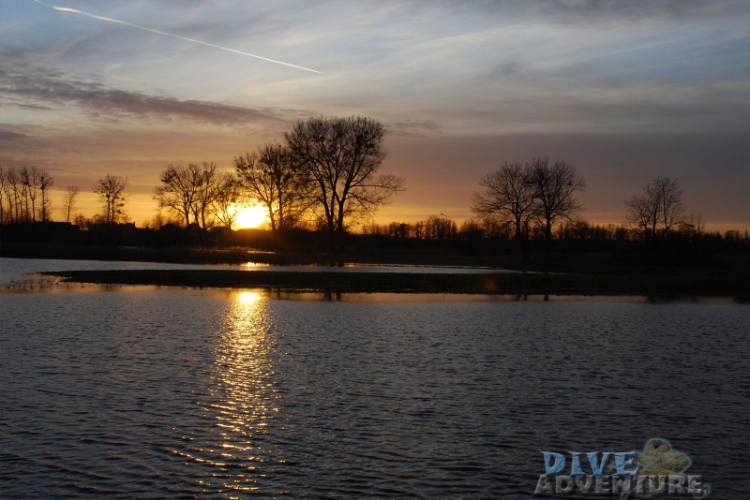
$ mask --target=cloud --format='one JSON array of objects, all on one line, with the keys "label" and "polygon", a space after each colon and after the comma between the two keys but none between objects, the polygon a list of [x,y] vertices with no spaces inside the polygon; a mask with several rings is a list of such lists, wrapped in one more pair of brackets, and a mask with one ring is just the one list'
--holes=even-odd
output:
[{"label": "cloud", "polygon": [[391,135],[405,136],[420,136],[429,133],[441,132],[442,126],[433,120],[405,120],[397,122],[384,124],[385,127]]},{"label": "cloud", "polygon": [[494,80],[499,80],[518,74],[521,70],[521,64],[517,61],[506,61],[495,66],[487,75],[489,79]]},{"label": "cloud", "polygon": [[25,68],[21,69],[0,69],[0,90],[6,98],[10,96],[19,101],[10,104],[38,109],[53,106],[75,105],[94,118],[116,120],[124,118],[154,118],[164,120],[186,120],[203,124],[236,126],[249,124],[286,122],[301,114],[292,110],[246,107],[193,99],[185,100],[167,96],[147,94],[125,90],[110,88],[99,82],[74,77],[64,72],[42,68]]},{"label": "cloud", "polygon": [[[719,0],[708,2],[696,0],[539,0],[532,1],[523,0],[478,0],[467,5],[463,3],[459,6],[454,2],[437,3],[448,9],[463,13],[468,11],[487,15],[509,17],[533,17],[544,21],[564,24],[615,21],[634,21],[657,18],[677,20],[728,17],[735,15],[747,15],[747,3],[741,0]],[[412,5],[431,8],[437,4],[433,1],[415,0]]]},{"label": "cloud", "polygon": [[0,129],[0,144],[11,143],[15,143],[23,141],[27,138],[26,134],[19,133]]}]

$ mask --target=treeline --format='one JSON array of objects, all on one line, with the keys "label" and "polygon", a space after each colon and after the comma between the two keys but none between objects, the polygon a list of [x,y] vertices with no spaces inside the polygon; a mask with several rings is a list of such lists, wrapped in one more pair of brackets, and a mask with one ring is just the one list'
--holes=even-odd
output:
[{"label": "treeline", "polygon": [[[453,221],[447,218],[433,215],[422,221],[381,224],[373,223],[362,226],[361,235],[382,237],[397,240],[464,241],[474,242],[481,241],[512,242],[516,236],[511,225],[471,218],[465,221],[459,226]],[[644,241],[644,234],[642,230],[623,224],[593,224],[581,219],[561,222],[553,232],[553,242],[566,243],[633,243],[641,245]],[[750,234],[736,230],[716,231],[706,231],[703,224],[686,223],[664,235],[662,239],[689,243],[710,242],[716,244],[725,243],[729,245],[750,243]],[[532,227],[529,241],[546,243],[546,236],[541,227]]]},{"label": "treeline", "polygon": [[[266,211],[272,233],[278,233],[294,229],[311,228],[327,232],[330,251],[342,251],[346,232],[363,219],[371,217],[376,209],[392,200],[393,195],[403,190],[403,178],[379,173],[386,154],[383,144],[385,129],[378,121],[364,117],[320,117],[297,122],[281,141],[265,144],[256,151],[244,153],[234,158],[234,171],[220,170],[214,162],[183,165],[169,165],[161,174],[153,195],[161,212],[148,224],[157,229],[168,224],[197,229],[203,243],[209,243],[208,231],[217,226],[231,228],[247,204],[260,204]],[[5,194],[0,205],[0,223],[13,225],[49,220],[49,189],[53,180],[44,170],[25,167],[0,170],[1,192]],[[102,210],[90,220],[79,213],[72,221],[82,229],[91,230],[104,226],[112,230],[116,225],[130,222],[125,210],[127,178],[108,174],[93,185],[93,192],[100,196]],[[63,210],[69,223],[75,210],[78,186],[68,186]],[[39,192],[42,200],[36,203]]]},{"label": "treeline", "polygon": [[[54,185],[54,179],[47,170],[35,166],[7,167],[0,165],[0,226],[15,226],[51,222],[52,206],[51,189]],[[74,222],[87,229],[96,224],[111,224],[128,221],[123,209],[125,204],[127,179],[109,175],[98,180],[93,187],[93,192],[99,194],[102,201],[102,213],[88,219],[82,214],[74,215],[79,191],[78,186],[66,186],[62,208],[65,222]]]},{"label": "treeline", "polygon": [[[112,244],[249,245],[296,251],[325,248],[336,254],[355,247],[448,248],[464,253],[519,252],[526,267],[533,251],[543,250],[544,264],[549,264],[552,251],[573,252],[603,248],[607,251],[636,248],[663,259],[677,254],[676,247],[693,245],[694,253],[721,251],[748,244],[748,235],[735,231],[707,233],[700,215],[687,212],[678,180],[656,176],[625,204],[627,211],[625,224],[592,225],[580,216],[585,207],[575,197],[586,189],[586,182],[575,166],[561,159],[535,158],[525,163],[507,162],[481,178],[470,208],[475,216],[459,225],[443,214],[430,216],[425,220],[408,223],[374,224],[372,216],[377,208],[391,201],[403,188],[404,179],[379,173],[386,154],[383,143],[386,129],[376,120],[360,117],[322,117],[299,121],[281,139],[234,157],[232,170],[220,169],[214,162],[168,165],[160,174],[153,195],[159,210],[145,228],[135,228],[126,213],[128,178],[106,174],[91,187],[101,200],[101,212],[91,218],[75,213],[79,186],[67,186],[62,209],[66,222],[74,222],[76,230],[54,229],[66,238]],[[4,236],[40,239],[40,231],[52,231],[50,189],[55,182],[46,170],[35,167],[0,167],[0,221]],[[265,212],[271,236],[261,236],[263,231],[254,232],[255,243],[230,231],[247,205],[260,205]],[[86,239],[74,235],[79,229],[89,233]],[[35,224],[34,231],[18,228]]]},{"label": "treeline", "polygon": [[249,202],[259,203],[266,211],[271,230],[275,233],[303,227],[322,229],[328,234],[330,251],[342,252],[346,231],[392,199],[393,195],[403,190],[403,178],[378,173],[386,154],[383,144],[385,129],[378,121],[362,117],[340,118],[320,118],[297,122],[291,131],[284,134],[284,141],[269,143],[234,158],[234,172],[219,172],[213,163],[168,166],[160,175],[161,184],[155,188],[154,195],[159,205],[184,225],[196,224],[204,235],[215,224],[232,227],[243,206]]},{"label": "treeline", "polygon": [[48,221],[50,216],[50,207],[51,203],[50,190],[54,183],[53,179],[47,170],[38,168],[34,166],[12,167],[6,168],[0,164],[0,224],[26,224],[38,221]]}]

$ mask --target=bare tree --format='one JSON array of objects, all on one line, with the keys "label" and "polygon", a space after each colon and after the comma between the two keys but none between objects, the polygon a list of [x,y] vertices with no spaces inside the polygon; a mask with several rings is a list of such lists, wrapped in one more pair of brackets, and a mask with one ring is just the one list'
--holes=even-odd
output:
[{"label": "bare tree", "polygon": [[76,202],[79,191],[78,186],[74,185],[70,185],[66,187],[66,191],[64,199],[64,208],[66,215],[66,222],[71,222],[71,216],[76,208]]},{"label": "bare tree", "polygon": [[660,200],[660,211],[659,218],[664,236],[676,227],[685,221],[685,211],[682,199],[683,190],[679,185],[678,179],[671,180],[667,178],[656,177],[653,181],[654,187]]},{"label": "bare tree", "polygon": [[624,201],[628,209],[626,219],[629,224],[641,233],[647,242],[651,241],[656,231],[658,223],[658,217],[659,209],[657,200],[652,195],[647,185],[644,189],[645,193],[639,196],[633,196],[630,200]]},{"label": "bare tree", "polygon": [[30,204],[29,202],[30,196],[33,198],[34,194],[30,194],[32,182],[31,170],[26,166],[20,168],[19,172],[19,176],[21,184],[22,193],[23,209],[22,211],[23,223],[27,223],[31,222]]},{"label": "bare tree", "polygon": [[124,217],[125,194],[125,190],[127,186],[127,178],[106,174],[106,176],[99,179],[93,188],[93,192],[100,195],[103,210],[102,217],[102,222],[108,225],[117,223]]},{"label": "bare tree", "polygon": [[505,162],[501,168],[484,176],[479,184],[485,189],[482,193],[474,192],[472,210],[486,224],[494,224],[498,223],[512,225],[515,237],[521,245],[524,267],[528,266],[529,260],[529,247],[530,225],[536,213],[537,207],[534,196],[536,189],[532,181],[533,173],[532,166],[528,164]]},{"label": "bare tree", "polygon": [[219,194],[222,184],[222,176],[217,170],[217,165],[212,162],[203,162],[201,166],[199,183],[194,204],[194,220],[198,223],[202,230],[203,237],[205,243],[205,233],[213,223],[213,213],[212,209],[215,201]]},{"label": "bare tree", "polygon": [[5,217],[6,215],[6,210],[4,200],[5,195],[7,186],[6,171],[0,163],[0,226],[6,223]]},{"label": "bare tree", "polygon": [[331,250],[335,252],[342,250],[343,238],[347,225],[364,215],[371,214],[380,206],[389,202],[394,194],[403,190],[403,179],[392,175],[378,174],[386,154],[383,144],[386,131],[378,121],[362,117],[338,118],[325,118],[321,117],[297,122],[291,132],[285,134],[286,141],[296,163],[315,186],[314,197],[315,205],[323,211],[329,234]]},{"label": "bare tree", "polygon": [[302,213],[310,204],[311,184],[308,177],[304,176],[300,170],[299,165],[293,161],[289,150],[280,144],[266,144],[257,151],[235,158],[235,165],[241,188],[245,197],[255,199],[265,207],[268,213],[272,231],[288,229],[298,222]]},{"label": "bare tree", "polygon": [[23,167],[21,170],[21,175],[24,187],[26,191],[26,222],[35,222],[37,218],[36,201],[39,194],[41,171],[35,166]]},{"label": "bare tree", "polygon": [[690,213],[689,215],[685,217],[680,225],[680,230],[688,234],[692,238],[698,237],[705,233],[705,222],[701,214]]},{"label": "bare tree", "polygon": [[19,169],[11,167],[6,172],[6,196],[8,200],[9,208],[9,219],[11,224],[15,223],[16,224],[20,223],[22,212],[22,184]]},{"label": "bare tree", "polygon": [[38,177],[39,189],[41,196],[40,217],[42,222],[47,222],[51,212],[51,198],[49,195],[49,190],[54,184],[54,178],[44,169],[40,169],[38,172]]},{"label": "bare tree", "polygon": [[572,215],[584,207],[574,198],[575,191],[585,191],[585,182],[583,178],[577,171],[576,167],[563,160],[557,160],[552,166],[548,158],[538,158],[533,160],[531,168],[532,174],[531,180],[534,187],[534,197],[537,201],[536,219],[545,236],[545,264],[549,263],[553,229],[556,223],[561,220],[570,220]]},{"label": "bare tree", "polygon": [[237,208],[241,201],[239,183],[236,177],[231,172],[222,172],[219,177],[218,184],[219,184],[217,194],[214,200],[213,212],[220,223],[230,229],[234,224],[239,213]]},{"label": "bare tree", "polygon": [[94,224],[93,220],[85,217],[82,213],[80,213],[73,218],[73,223],[78,226],[80,230],[84,230],[88,231]]},{"label": "bare tree", "polygon": [[186,167],[169,165],[160,175],[161,185],[156,187],[154,191],[154,198],[159,202],[159,208],[166,208],[174,212],[184,221],[186,226],[195,223],[200,228],[201,238],[206,242],[206,232],[214,222],[217,208],[216,204],[223,190],[232,186],[232,182],[226,181],[231,174],[218,171],[216,163],[211,162],[203,162],[200,166],[196,164],[190,164]]},{"label": "bare tree", "polygon": [[441,214],[442,216],[430,215],[424,223],[424,238],[427,239],[446,240],[455,238],[457,234],[457,230],[455,222]]},{"label": "bare tree", "polygon": [[657,176],[648,184],[644,186],[642,195],[633,197],[625,203],[628,208],[627,216],[627,222],[641,231],[647,243],[653,240],[663,239],[672,229],[686,221],[684,214],[684,205],[682,199],[683,190],[679,186],[679,181]]},{"label": "bare tree", "polygon": [[190,225],[191,215],[197,212],[195,205],[202,178],[200,168],[197,164],[189,164],[188,167],[170,165],[159,175],[162,185],[155,187],[154,196],[158,200],[159,208],[164,208],[176,212],[184,221],[186,226]]}]

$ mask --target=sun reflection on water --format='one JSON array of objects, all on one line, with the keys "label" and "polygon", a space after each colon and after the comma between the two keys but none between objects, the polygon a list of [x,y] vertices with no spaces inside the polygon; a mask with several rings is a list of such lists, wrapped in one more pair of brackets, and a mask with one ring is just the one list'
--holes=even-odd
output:
[{"label": "sun reflection on water", "polygon": [[249,269],[263,268],[267,268],[272,266],[271,265],[266,263],[250,262],[246,262],[241,264],[241,267]]},{"label": "sun reflection on water", "polygon": [[244,305],[251,304],[261,299],[263,297],[259,293],[250,291],[243,291],[235,294],[234,299],[238,302]]},{"label": "sun reflection on water", "polygon": [[220,485],[227,490],[238,491],[255,490],[258,486],[258,479],[265,477],[266,469],[275,467],[282,462],[274,457],[274,452],[263,445],[265,436],[269,431],[268,427],[278,409],[276,402],[279,396],[273,382],[273,363],[269,356],[276,344],[268,309],[268,303],[259,293],[248,291],[232,293],[221,329],[221,337],[217,346],[211,388],[211,402],[207,410],[214,418],[212,437],[204,446],[194,450],[202,457],[209,457],[208,464],[215,467],[213,487]]}]

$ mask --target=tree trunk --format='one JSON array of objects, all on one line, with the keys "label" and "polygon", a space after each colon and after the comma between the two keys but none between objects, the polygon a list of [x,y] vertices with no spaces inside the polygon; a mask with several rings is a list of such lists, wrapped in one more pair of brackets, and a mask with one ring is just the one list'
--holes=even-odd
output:
[{"label": "tree trunk", "polygon": [[550,258],[552,235],[552,230],[551,221],[547,220],[545,228],[545,254],[544,258],[545,270],[549,270],[548,269],[550,262]]},{"label": "tree trunk", "polygon": [[528,269],[530,261],[529,254],[529,243],[528,238],[523,236],[519,235],[519,240],[521,244],[523,263],[523,269],[524,271]]}]

